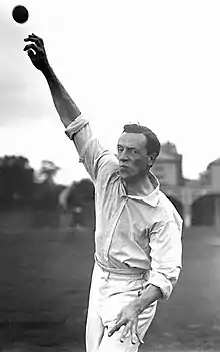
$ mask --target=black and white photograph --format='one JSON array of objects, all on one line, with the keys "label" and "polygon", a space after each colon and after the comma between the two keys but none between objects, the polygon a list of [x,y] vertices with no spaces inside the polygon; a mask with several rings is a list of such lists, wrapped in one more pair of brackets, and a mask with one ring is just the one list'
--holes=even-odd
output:
[{"label": "black and white photograph", "polygon": [[220,352],[220,140],[219,135],[220,107],[220,2],[216,0],[23,0],[0,0],[0,296],[0,352]]}]

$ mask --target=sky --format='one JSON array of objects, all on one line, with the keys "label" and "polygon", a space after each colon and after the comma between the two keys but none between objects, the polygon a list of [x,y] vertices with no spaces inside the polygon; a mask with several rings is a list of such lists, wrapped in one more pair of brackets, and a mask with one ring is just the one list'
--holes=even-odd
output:
[{"label": "sky", "polygon": [[[0,66],[0,156],[16,154],[26,156],[35,170],[39,169],[43,159],[51,160],[61,168],[56,177],[57,182],[67,184],[88,176],[82,164],[78,163],[78,156],[73,144],[64,133],[64,128],[56,111],[45,79],[41,72],[35,69],[23,48],[25,44],[23,39],[33,32],[43,38],[50,64],[58,77],[80,110],[90,121],[94,132],[105,146],[115,152],[118,138],[122,131],[123,125],[130,122],[138,122],[150,128],[155,132],[162,143],[169,141],[176,145],[178,153],[183,154],[183,175],[188,178],[197,178],[210,162],[220,157],[219,129],[220,109],[220,0],[205,1],[201,0],[72,0],[28,0],[24,1],[0,0],[0,41],[1,45]],[[24,24],[17,24],[12,18],[12,8],[18,4],[26,6],[29,12],[29,20]]]}]

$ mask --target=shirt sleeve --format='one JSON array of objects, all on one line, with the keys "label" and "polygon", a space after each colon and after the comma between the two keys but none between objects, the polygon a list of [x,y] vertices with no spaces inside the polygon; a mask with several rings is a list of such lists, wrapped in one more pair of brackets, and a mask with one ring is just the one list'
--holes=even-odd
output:
[{"label": "shirt sleeve", "polygon": [[181,240],[182,232],[182,225],[180,226],[174,221],[170,221],[166,223],[160,224],[154,228],[150,235],[150,246],[151,250],[150,254],[151,258],[151,268],[150,275],[148,283],[160,288],[163,295],[163,299],[167,300],[170,296],[174,287],[178,280],[180,272],[182,268],[182,244]]},{"label": "shirt sleeve", "polygon": [[96,182],[98,174],[101,170],[105,173],[108,173],[117,169],[118,165],[117,159],[115,155],[111,152],[107,150],[101,145],[99,141],[93,134],[88,120],[82,115],[80,115],[66,128],[65,132],[68,137],[75,143],[76,148],[79,155],[79,161],[83,163],[87,171],[91,177],[94,182]]}]

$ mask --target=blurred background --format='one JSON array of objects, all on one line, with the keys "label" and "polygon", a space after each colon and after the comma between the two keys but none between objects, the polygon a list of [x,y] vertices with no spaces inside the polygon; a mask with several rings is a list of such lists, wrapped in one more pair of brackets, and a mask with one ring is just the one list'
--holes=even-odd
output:
[{"label": "blurred background", "polygon": [[184,268],[177,286],[170,300],[159,305],[158,313],[147,335],[141,351],[220,351],[220,277],[219,273],[220,257],[220,154],[218,121],[220,114],[219,94],[220,62],[219,36],[220,30],[219,16],[220,6],[219,1],[137,1],[76,1],[64,0],[60,2],[28,0],[22,3],[29,10],[30,18],[23,26],[13,21],[11,13],[17,2],[0,0],[0,40],[1,46],[0,69],[0,315],[0,347],[2,351],[84,351],[84,332],[91,271],[93,263],[94,207],[94,187],[82,165],[71,141],[65,136],[64,129],[55,110],[46,82],[41,73],[34,68],[23,50],[24,44],[23,39],[33,32],[43,38],[51,65],[82,112],[90,120],[94,131],[104,145],[115,152],[118,138],[125,123],[138,122],[151,128],[158,136],[162,144],[161,153],[152,169],[161,182],[161,188],[173,203],[184,219],[183,245],[183,260]]}]

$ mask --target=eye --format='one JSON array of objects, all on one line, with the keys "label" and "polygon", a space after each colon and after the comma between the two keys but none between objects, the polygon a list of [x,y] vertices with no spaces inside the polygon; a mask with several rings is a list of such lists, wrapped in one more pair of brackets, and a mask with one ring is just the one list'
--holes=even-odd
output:
[{"label": "eye", "polygon": [[137,150],[133,149],[131,151],[132,154],[137,154],[139,152]]},{"label": "eye", "polygon": [[122,152],[123,151],[123,147],[119,146],[117,148],[118,152]]}]

